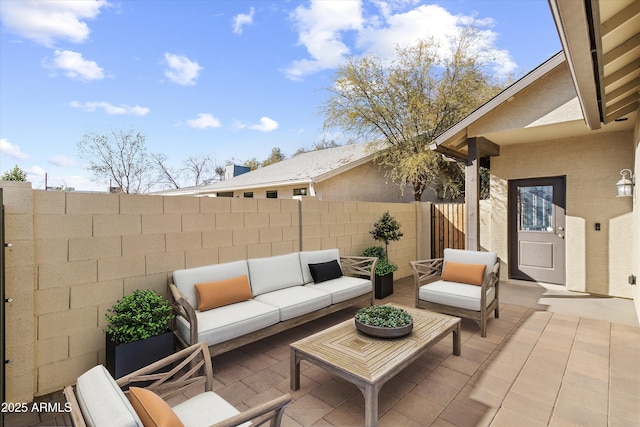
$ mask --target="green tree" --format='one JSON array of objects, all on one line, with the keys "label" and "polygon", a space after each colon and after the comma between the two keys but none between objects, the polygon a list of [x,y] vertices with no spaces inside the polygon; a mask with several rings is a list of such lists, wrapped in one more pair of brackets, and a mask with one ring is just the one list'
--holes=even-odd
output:
[{"label": "green tree", "polygon": [[338,69],[333,84],[327,89],[330,95],[321,108],[326,129],[339,128],[348,134],[349,138],[382,142],[382,147],[375,159],[378,164],[386,166],[386,175],[402,189],[410,183],[416,201],[420,199],[429,186],[439,188],[440,193],[448,197],[457,197],[463,190],[460,186],[463,169],[429,148],[435,137],[463,118],[502,89],[502,85],[494,81],[484,65],[483,59],[487,58],[488,52],[480,50],[478,31],[469,28],[461,32],[459,37],[453,41],[451,51],[443,55],[439,45],[431,38],[409,46],[397,46],[392,62],[387,63],[378,57],[368,56],[358,59],[351,58],[347,64]]},{"label": "green tree", "polygon": [[281,161],[287,158],[286,157],[285,155],[284,155],[279,147],[273,147],[270,156],[261,163],[261,166],[267,166]]},{"label": "green tree", "polygon": [[88,162],[87,169],[93,173],[95,181],[105,183],[109,182],[111,186],[117,187],[124,193],[139,193],[148,192],[158,181],[151,155],[147,152],[144,133],[131,130],[114,129],[105,134],[101,134],[91,131],[87,132],[78,143],[78,149],[80,156]]},{"label": "green tree", "polygon": [[374,240],[384,242],[385,246],[385,258],[388,259],[388,245],[390,241],[397,241],[404,235],[400,230],[401,226],[390,214],[387,210],[380,218],[380,219],[374,223],[373,230],[369,232],[373,237]]},{"label": "green tree", "polygon": [[17,164],[12,169],[5,172],[3,174],[0,178],[0,180],[5,181],[23,181],[23,182],[27,181],[27,173],[21,169]]}]

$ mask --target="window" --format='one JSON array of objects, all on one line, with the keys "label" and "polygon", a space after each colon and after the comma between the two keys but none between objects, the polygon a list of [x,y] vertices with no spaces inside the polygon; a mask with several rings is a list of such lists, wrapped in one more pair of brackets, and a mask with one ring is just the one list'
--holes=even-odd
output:
[{"label": "window", "polygon": [[297,188],[293,190],[293,195],[296,196],[306,196],[307,194],[307,189],[305,188]]},{"label": "window", "polygon": [[243,196],[245,197],[243,198],[253,198],[253,192],[244,192]]},{"label": "window", "polygon": [[271,190],[266,192],[266,197],[269,198],[277,198],[278,196],[278,194],[276,190]]}]

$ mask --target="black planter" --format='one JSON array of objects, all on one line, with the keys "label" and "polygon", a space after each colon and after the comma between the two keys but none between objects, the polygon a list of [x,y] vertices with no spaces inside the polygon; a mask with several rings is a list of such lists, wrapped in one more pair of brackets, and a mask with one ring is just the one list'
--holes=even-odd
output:
[{"label": "black planter", "polygon": [[375,286],[374,293],[376,299],[381,299],[393,293],[393,272],[392,272],[382,276],[375,275]]},{"label": "black planter", "polygon": [[174,345],[173,334],[171,331],[146,339],[129,343],[115,345],[108,334],[106,338],[106,368],[115,379],[119,378],[174,353]]}]

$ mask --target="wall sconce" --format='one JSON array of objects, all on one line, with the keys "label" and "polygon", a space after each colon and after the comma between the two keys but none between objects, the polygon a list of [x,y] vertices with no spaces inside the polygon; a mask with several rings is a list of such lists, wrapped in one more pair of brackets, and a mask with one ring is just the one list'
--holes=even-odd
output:
[{"label": "wall sconce", "polygon": [[633,195],[633,189],[635,182],[635,177],[630,169],[624,169],[620,171],[620,173],[622,178],[616,183],[617,191],[617,197],[628,197]]}]

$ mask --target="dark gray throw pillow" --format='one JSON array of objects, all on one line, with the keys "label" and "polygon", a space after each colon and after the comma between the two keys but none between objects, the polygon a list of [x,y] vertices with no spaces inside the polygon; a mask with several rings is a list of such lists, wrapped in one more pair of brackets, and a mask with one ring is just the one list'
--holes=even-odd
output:
[{"label": "dark gray throw pillow", "polygon": [[310,271],[312,277],[315,283],[319,283],[341,277],[343,274],[338,261],[334,259],[334,260],[326,262],[312,264],[308,264]]}]

